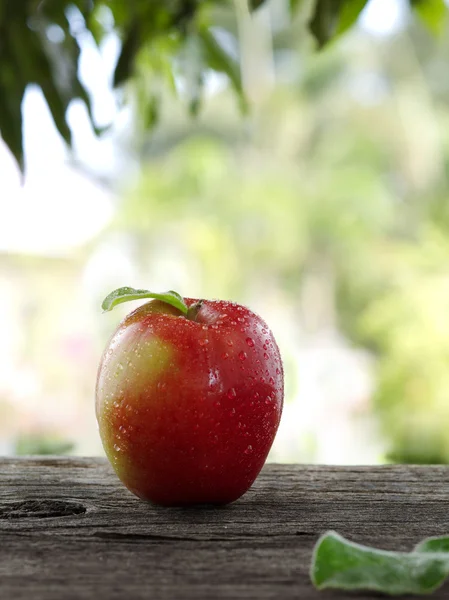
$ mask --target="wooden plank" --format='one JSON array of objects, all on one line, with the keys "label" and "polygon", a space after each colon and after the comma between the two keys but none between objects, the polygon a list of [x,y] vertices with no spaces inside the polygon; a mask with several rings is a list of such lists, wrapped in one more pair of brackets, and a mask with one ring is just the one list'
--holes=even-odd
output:
[{"label": "wooden plank", "polygon": [[[449,533],[449,467],[307,467],[296,465],[267,465],[250,491],[242,499],[227,507],[176,509],[155,507],[136,499],[118,482],[106,460],[81,458],[0,459],[0,600],[119,599],[195,599],[236,598],[260,600],[271,599],[344,599],[347,593],[316,592],[310,584],[308,572],[312,548],[319,534],[331,528],[354,540],[386,548],[408,550],[423,537]],[[446,584],[433,598],[449,598],[449,588]],[[372,598],[377,596],[360,594],[352,597]]]}]

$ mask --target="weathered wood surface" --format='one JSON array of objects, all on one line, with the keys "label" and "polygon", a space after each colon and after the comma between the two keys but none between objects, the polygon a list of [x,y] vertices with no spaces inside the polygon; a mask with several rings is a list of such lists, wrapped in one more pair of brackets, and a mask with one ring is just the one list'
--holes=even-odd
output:
[{"label": "weathered wood surface", "polygon": [[[0,600],[119,599],[171,600],[196,599],[310,599],[376,598],[374,594],[353,594],[314,591],[308,575],[312,548],[319,534],[331,528],[354,540],[390,549],[408,550],[423,537],[449,533],[449,469],[444,467],[316,467],[267,465],[252,488],[242,499],[227,507],[178,509],[158,508],[137,500],[118,482],[106,460],[71,458],[0,459]],[[449,585],[445,585],[433,598],[449,598]]]}]

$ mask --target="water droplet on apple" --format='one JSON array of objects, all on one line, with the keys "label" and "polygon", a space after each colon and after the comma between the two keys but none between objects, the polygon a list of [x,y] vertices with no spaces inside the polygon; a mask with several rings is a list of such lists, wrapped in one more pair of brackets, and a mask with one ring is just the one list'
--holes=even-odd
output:
[{"label": "water droplet on apple", "polygon": [[121,451],[121,447],[117,444],[114,445],[114,449],[116,452],[120,452]]},{"label": "water droplet on apple", "polygon": [[245,451],[243,452],[247,455],[252,453],[253,452],[253,448],[252,445],[248,445]]},{"label": "water droplet on apple", "polygon": [[262,333],[265,334],[267,333],[266,329],[262,328]]},{"label": "water droplet on apple", "polygon": [[269,383],[272,385],[274,385],[275,382],[273,378],[271,376],[269,379]]},{"label": "water droplet on apple", "polygon": [[235,408],[232,408],[229,414],[231,415],[229,416],[233,416],[237,413],[236,412]]},{"label": "water droplet on apple", "polygon": [[217,401],[213,404],[217,407],[220,407],[221,405],[220,401]]},{"label": "water droplet on apple", "polygon": [[207,328],[207,325],[202,325],[202,329],[205,330],[207,330],[208,326]]},{"label": "water droplet on apple", "polygon": [[255,393],[254,391],[253,397],[254,399],[258,399],[260,396],[260,394],[256,391]]},{"label": "water droplet on apple", "polygon": [[227,393],[228,398],[231,399],[235,398],[237,394],[234,388],[230,388]]},{"label": "water droplet on apple", "polygon": [[254,342],[252,338],[251,337],[247,337],[246,340],[247,345],[250,347],[254,347]]},{"label": "water droplet on apple", "polygon": [[270,405],[272,400],[270,396],[267,396],[265,400],[265,404],[269,405],[269,403]]},{"label": "water droplet on apple", "polygon": [[247,354],[245,352],[241,351],[238,356],[240,357],[238,358],[242,361],[246,360],[247,356]]},{"label": "water droplet on apple", "polygon": [[233,341],[230,339],[227,340],[227,345],[229,346],[233,346]]},{"label": "water droplet on apple", "polygon": [[279,368],[276,368],[276,374],[279,375],[281,373]]},{"label": "water droplet on apple", "polygon": [[199,345],[202,346],[204,346],[208,344],[209,340],[207,339],[203,339],[199,341]]},{"label": "water droplet on apple", "polygon": [[226,352],[222,354],[222,358],[225,360],[229,358],[229,354]]},{"label": "water droplet on apple", "polygon": [[265,351],[264,355],[264,359],[266,359],[266,361],[269,357],[267,353]]}]

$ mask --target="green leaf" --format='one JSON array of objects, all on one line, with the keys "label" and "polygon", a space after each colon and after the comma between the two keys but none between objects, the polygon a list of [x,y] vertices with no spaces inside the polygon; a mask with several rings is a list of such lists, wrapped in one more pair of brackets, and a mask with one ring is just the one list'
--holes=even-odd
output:
[{"label": "green leaf", "polygon": [[428,538],[424,540],[415,546],[414,552],[424,552],[437,553],[441,552],[445,553],[449,553],[449,536],[444,536],[440,537],[434,537]]},{"label": "green leaf", "polygon": [[434,35],[439,35],[443,33],[447,15],[447,9],[444,0],[410,0],[411,6],[420,19]]},{"label": "green leaf", "polygon": [[24,169],[24,157],[22,127],[23,120],[22,111],[22,101],[24,96],[26,85],[26,81],[20,75],[15,68],[14,61],[14,52],[10,42],[10,37],[5,31],[1,33],[0,42],[0,133],[3,140],[9,148],[18,164],[20,170],[23,175]]},{"label": "green leaf", "polygon": [[367,4],[369,0],[317,0],[309,25],[310,30],[316,39],[321,49],[326,43],[342,34],[352,27]]},{"label": "green leaf", "polygon": [[318,46],[321,48],[333,37],[336,32],[341,4],[342,0],[317,0],[313,14],[309,24],[309,29],[314,36],[318,43]]},{"label": "green leaf", "polygon": [[293,17],[297,12],[299,9],[301,4],[303,4],[303,0],[289,0],[290,15]]},{"label": "green leaf", "polygon": [[160,100],[157,95],[151,95],[143,111],[143,125],[145,130],[151,130],[156,124],[159,118]]},{"label": "green leaf", "polygon": [[24,158],[22,128],[22,108],[21,106],[25,90],[24,86],[20,84],[13,89],[10,87],[4,90],[0,84],[0,134],[3,140],[10,150],[18,164],[20,171],[24,173]]},{"label": "green leaf", "polygon": [[[97,46],[99,48],[106,35],[114,31],[115,26],[119,27],[121,25],[116,21],[111,1],[97,0],[92,3],[92,9],[85,19],[87,28],[91,34]],[[129,6],[125,5],[125,8],[130,8]]]},{"label": "green leaf", "polygon": [[334,532],[330,531],[323,535],[315,546],[310,573],[313,584],[319,589],[368,590],[392,595],[407,594],[428,594],[439,588],[449,574],[449,538],[431,538],[421,543],[411,553],[380,550],[351,542]]},{"label": "green leaf", "polygon": [[147,298],[160,300],[167,303],[181,311],[182,313],[187,314],[188,309],[182,297],[177,292],[171,291],[160,294],[141,289],[136,289],[129,287],[122,287],[110,293],[105,299],[102,304],[102,309],[106,312],[112,310],[116,305],[133,300],[138,300]]},{"label": "green leaf", "polygon": [[135,59],[140,48],[140,40],[141,34],[139,22],[134,20],[131,24],[123,42],[122,49],[115,68],[114,75],[114,86],[117,87],[129,79],[133,71]]},{"label": "green leaf", "polygon": [[212,33],[209,29],[204,28],[199,31],[199,36],[202,42],[204,59],[208,66],[215,71],[226,74],[230,80],[235,90],[241,98],[243,108],[246,105],[244,92],[241,78],[240,63],[230,56],[218,42]]},{"label": "green leaf", "polygon": [[252,11],[256,10],[265,3],[266,0],[249,0],[249,7]]},{"label": "green leaf", "polygon": [[353,26],[357,20],[363,10],[367,4],[369,0],[349,0],[343,4],[339,15],[338,24],[336,32],[336,36],[341,34],[345,32]]},{"label": "green leaf", "polygon": [[41,88],[58,131],[70,147],[71,143],[71,132],[66,120],[66,113],[70,99],[63,94],[56,84],[56,77],[49,59],[46,53],[38,34],[25,27],[21,27],[18,23],[12,23],[8,31],[11,48],[14,53],[15,61],[20,73],[22,81],[37,83]]}]

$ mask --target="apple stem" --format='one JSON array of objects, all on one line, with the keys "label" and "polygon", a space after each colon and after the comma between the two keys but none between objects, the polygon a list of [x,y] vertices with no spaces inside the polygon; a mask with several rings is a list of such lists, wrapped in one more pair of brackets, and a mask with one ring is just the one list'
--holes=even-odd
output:
[{"label": "apple stem", "polygon": [[186,314],[186,318],[193,321],[196,321],[197,319],[198,314],[203,304],[204,300],[199,300],[190,306]]}]

